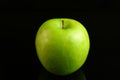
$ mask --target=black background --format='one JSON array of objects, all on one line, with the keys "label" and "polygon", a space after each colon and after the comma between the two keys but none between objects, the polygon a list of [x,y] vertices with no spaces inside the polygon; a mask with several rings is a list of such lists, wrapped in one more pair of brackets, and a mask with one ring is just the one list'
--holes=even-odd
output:
[{"label": "black background", "polygon": [[[0,3],[0,80],[15,79],[15,80],[22,79],[27,79],[38,80],[38,76],[40,80],[79,80],[80,76],[79,72],[80,72],[81,69],[83,71],[85,76],[86,76],[86,80],[114,80],[119,78],[120,65],[119,61],[120,55],[119,57],[120,50],[119,52],[120,46],[120,28],[119,30],[120,24],[120,11],[119,13],[120,8],[119,1],[115,0],[84,0],[76,1],[78,0],[66,1],[57,1],[59,0],[53,1],[49,0],[51,1],[44,0],[44,1],[37,0],[31,1],[33,0],[26,1],[28,0],[15,0],[17,1],[9,0],[1,0]],[[36,55],[36,52],[34,43],[36,33],[40,25],[48,19],[55,18],[60,18],[58,17],[72,18],[79,21],[85,26],[88,31],[90,37],[91,45],[88,57],[85,63],[80,70],[79,70],[75,73],[72,74],[65,77],[61,77],[55,76],[49,73],[43,68],[38,59]]]}]

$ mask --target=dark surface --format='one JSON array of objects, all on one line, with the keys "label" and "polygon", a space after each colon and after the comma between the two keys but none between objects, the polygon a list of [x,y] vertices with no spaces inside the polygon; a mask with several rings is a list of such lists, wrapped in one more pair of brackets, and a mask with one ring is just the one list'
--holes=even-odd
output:
[{"label": "dark surface", "polygon": [[[82,76],[84,75],[86,79],[87,80],[119,80],[120,64],[120,54],[119,56],[120,50],[120,19],[120,14],[119,10],[120,10],[119,2],[114,0],[115,1],[109,0],[99,0],[89,1],[85,0],[80,2],[75,1],[71,1],[66,4],[68,2],[59,2],[60,4],[56,4],[48,2],[46,4],[46,1],[41,2],[37,0],[33,1],[18,1],[2,0],[0,3],[1,8],[0,15],[0,80],[14,80],[22,79],[30,80],[28,79],[37,80],[81,80]],[[88,57],[85,63],[80,70],[70,75],[62,77],[53,75],[48,72],[43,68],[38,59],[36,55],[36,52],[34,42],[36,33],[39,27],[42,23],[48,19],[53,18],[58,18],[56,17],[61,17],[72,18],[79,21],[85,26],[88,31],[90,37],[91,45]],[[58,3],[57,0],[55,1]],[[81,72],[82,70],[83,74]]]}]

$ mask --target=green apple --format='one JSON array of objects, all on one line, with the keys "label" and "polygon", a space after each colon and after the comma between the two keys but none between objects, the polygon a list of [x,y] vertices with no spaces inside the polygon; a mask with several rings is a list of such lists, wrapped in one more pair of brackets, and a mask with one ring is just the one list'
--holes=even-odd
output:
[{"label": "green apple", "polygon": [[39,29],[36,35],[35,43],[37,55],[41,63],[47,71],[48,71],[54,74],[59,75],[68,75],[78,70],[85,62],[87,58],[89,52],[90,46],[90,41],[88,33],[84,26],[79,22],[73,19],[67,18],[53,18],[55,19],[50,19],[43,23]]}]

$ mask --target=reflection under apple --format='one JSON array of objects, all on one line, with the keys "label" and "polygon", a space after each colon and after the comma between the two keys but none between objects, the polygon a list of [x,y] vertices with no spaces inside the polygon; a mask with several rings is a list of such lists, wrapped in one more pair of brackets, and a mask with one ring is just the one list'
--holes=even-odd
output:
[{"label": "reflection under apple", "polygon": [[79,70],[69,75],[65,76],[59,76],[52,74],[44,69],[43,67],[40,71],[39,76],[38,74],[38,79],[36,80],[86,80],[86,77],[83,70],[79,69]]}]

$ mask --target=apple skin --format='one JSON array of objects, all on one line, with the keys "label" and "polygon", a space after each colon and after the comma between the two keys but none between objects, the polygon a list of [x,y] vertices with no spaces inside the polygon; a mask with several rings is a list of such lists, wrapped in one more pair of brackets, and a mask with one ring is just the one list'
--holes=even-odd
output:
[{"label": "apple skin", "polygon": [[53,18],[55,19],[50,19],[44,22],[38,30],[37,34],[36,35],[35,43],[37,55],[41,63],[46,70],[56,75],[60,75],[65,76],[63,75],[68,75],[78,70],[85,62],[87,58],[89,52],[90,46],[90,41],[88,33],[84,26],[79,22],[73,19],[67,18]]}]

